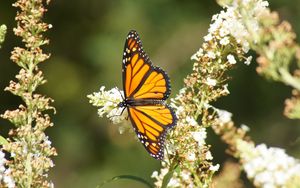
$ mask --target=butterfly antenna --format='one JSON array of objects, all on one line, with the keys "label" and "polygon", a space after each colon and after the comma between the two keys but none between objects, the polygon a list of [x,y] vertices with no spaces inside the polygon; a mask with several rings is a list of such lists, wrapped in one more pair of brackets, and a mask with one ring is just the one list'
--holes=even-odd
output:
[{"label": "butterfly antenna", "polygon": [[[125,98],[123,96],[122,92],[118,89],[119,92],[123,100],[125,100]],[[123,109],[122,113],[124,111]]]}]

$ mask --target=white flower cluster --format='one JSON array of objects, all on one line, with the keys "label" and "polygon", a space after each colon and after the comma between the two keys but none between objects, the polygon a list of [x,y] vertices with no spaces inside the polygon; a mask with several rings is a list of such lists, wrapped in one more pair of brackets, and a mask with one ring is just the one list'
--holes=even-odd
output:
[{"label": "white flower cluster", "polygon": [[[163,180],[165,176],[166,176],[169,171],[165,164],[163,162],[162,165],[165,168],[161,168],[160,173],[158,171],[154,171],[151,176],[151,178],[154,178],[156,180],[154,184],[157,187],[161,187],[162,185]],[[178,188],[182,187],[180,179],[178,177],[178,173],[176,172],[174,172],[173,175],[168,184],[167,187],[172,188]],[[182,177],[184,177],[188,180],[190,179],[190,175],[191,175],[189,171],[184,171]],[[193,185],[192,183],[191,185]]]},{"label": "white flower cluster", "polygon": [[106,117],[110,119],[114,124],[120,123],[126,119],[128,115],[126,109],[125,111],[124,107],[119,107],[118,105],[123,101],[124,95],[122,90],[121,92],[118,88],[114,88],[108,91],[105,91],[105,87],[103,86],[102,85],[99,92],[94,92],[94,93],[87,96],[90,100],[89,102],[94,106],[99,107],[98,112],[98,116],[103,117],[106,113]]},{"label": "white flower cluster", "polygon": [[300,177],[300,162],[294,158],[286,154],[284,150],[280,148],[270,147],[269,149],[265,144],[261,144],[255,147],[254,145],[244,141],[240,140],[237,145],[238,149],[241,153],[241,157],[243,164],[244,169],[247,174],[248,178],[253,179],[255,185],[259,187],[265,188],[269,188],[284,187],[292,177]]},{"label": "white flower cluster", "polygon": [[[191,177],[193,176],[191,172],[189,170],[183,169],[185,170],[177,171],[173,172],[173,175],[167,185],[168,188],[183,188],[181,187],[194,188],[195,186],[195,185],[192,178]],[[153,178],[156,180],[154,184],[156,188],[157,187],[161,187],[165,176],[166,176],[169,171],[168,169],[164,163],[162,163],[162,164],[164,168],[161,169],[160,172],[156,171],[153,172],[151,176],[151,178]],[[204,185],[203,187],[208,187],[208,185],[206,186]],[[184,181],[184,185],[183,183]]]},{"label": "white flower cluster", "polygon": [[205,144],[205,140],[207,137],[207,135],[206,128],[200,128],[200,130],[191,133],[193,138],[198,144],[198,145],[200,148]]},{"label": "white flower cluster", "polygon": [[15,186],[15,182],[11,176],[10,175],[10,169],[6,169],[5,166],[6,161],[5,156],[5,155],[0,149],[0,185],[3,185],[8,188],[14,188]]},{"label": "white flower cluster", "polygon": [[[214,41],[218,41],[219,45],[225,46],[230,45],[230,38],[233,37],[238,44],[242,46],[242,53],[247,53],[250,48],[249,40],[255,40],[252,35],[257,33],[259,29],[259,25],[258,21],[260,16],[264,14],[267,10],[268,5],[269,5],[267,1],[257,0],[244,0],[241,2],[235,2],[229,6],[225,6],[226,10],[221,12],[217,14],[212,17],[212,22],[208,30],[209,33],[204,37],[205,42]],[[206,56],[214,60],[220,53],[212,51],[207,51],[206,55],[201,47],[191,58],[193,60],[199,61],[202,56]],[[245,7],[247,7],[247,18],[245,21],[245,16],[242,16],[239,11],[240,4],[237,3],[241,3]],[[236,64],[236,60],[233,54],[228,54],[227,59],[230,64]],[[251,64],[252,56],[250,56],[245,58],[245,64],[247,65]]]}]

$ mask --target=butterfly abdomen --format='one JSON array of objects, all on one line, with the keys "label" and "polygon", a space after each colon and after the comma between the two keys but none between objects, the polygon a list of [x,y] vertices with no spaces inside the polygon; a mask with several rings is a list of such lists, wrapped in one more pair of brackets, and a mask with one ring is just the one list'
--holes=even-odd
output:
[{"label": "butterfly abdomen", "polygon": [[152,99],[137,99],[131,100],[133,99],[128,99],[127,101],[126,99],[126,104],[129,106],[140,106],[155,105],[165,105],[165,101],[164,100]]}]

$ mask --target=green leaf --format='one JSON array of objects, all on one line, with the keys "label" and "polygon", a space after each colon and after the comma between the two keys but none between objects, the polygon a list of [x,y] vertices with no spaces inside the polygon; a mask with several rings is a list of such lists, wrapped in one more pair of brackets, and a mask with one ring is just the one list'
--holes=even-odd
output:
[{"label": "green leaf", "polygon": [[8,144],[8,142],[4,137],[0,136],[0,145],[4,145]]},{"label": "green leaf", "polygon": [[145,185],[150,188],[153,188],[153,186],[148,182],[144,179],[136,176],[130,175],[119,175],[121,176],[116,176],[109,180],[104,181],[103,183],[97,186],[97,188],[103,187],[105,184],[110,183],[117,180],[126,179],[136,181],[141,183]]}]

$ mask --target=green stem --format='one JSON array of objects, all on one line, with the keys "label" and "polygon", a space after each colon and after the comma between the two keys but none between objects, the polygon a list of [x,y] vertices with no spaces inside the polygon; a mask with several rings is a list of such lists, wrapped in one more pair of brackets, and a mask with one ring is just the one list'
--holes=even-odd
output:
[{"label": "green stem", "polygon": [[289,71],[284,68],[279,68],[278,70],[282,77],[282,81],[286,84],[290,86],[291,86],[299,91],[300,91],[300,80],[292,76]]}]

